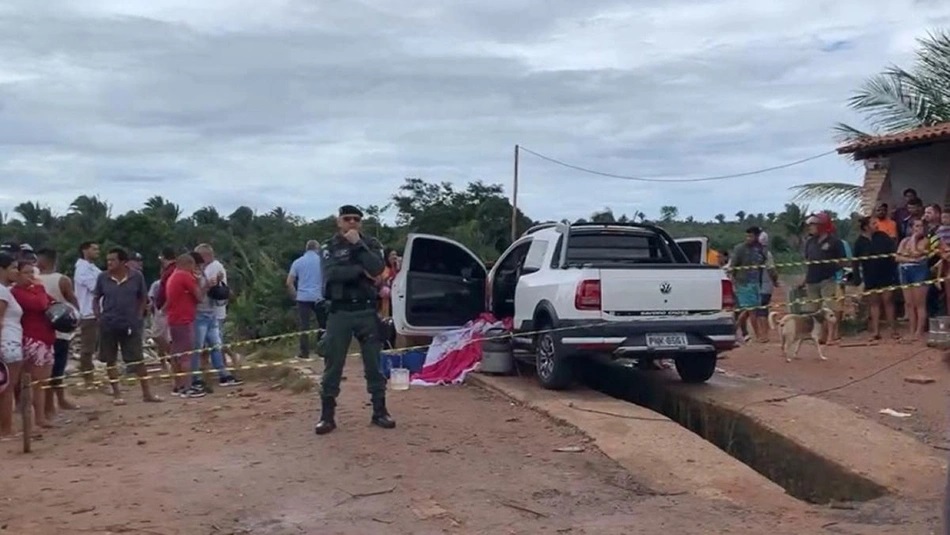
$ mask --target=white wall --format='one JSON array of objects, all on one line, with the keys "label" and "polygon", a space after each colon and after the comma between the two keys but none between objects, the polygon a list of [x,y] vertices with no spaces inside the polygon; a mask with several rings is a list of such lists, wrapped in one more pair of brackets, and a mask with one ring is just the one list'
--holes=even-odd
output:
[{"label": "white wall", "polygon": [[918,148],[912,149],[889,155],[889,168],[888,179],[889,185],[882,188],[879,200],[888,202],[892,208],[903,204],[902,191],[907,188],[915,189],[925,204],[937,203],[944,205],[950,197],[950,143],[940,143]]}]

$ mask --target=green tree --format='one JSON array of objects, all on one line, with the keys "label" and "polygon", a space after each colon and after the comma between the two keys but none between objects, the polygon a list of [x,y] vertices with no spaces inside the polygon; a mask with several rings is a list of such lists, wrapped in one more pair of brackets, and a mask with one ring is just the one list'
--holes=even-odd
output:
[{"label": "green tree", "polygon": [[606,207],[604,210],[597,212],[593,213],[590,217],[589,221],[593,223],[613,223],[617,221],[612,210]]},{"label": "green tree", "polygon": [[678,215],[678,208],[675,206],[666,205],[668,206],[660,206],[660,220],[664,222],[670,222],[674,220]]}]

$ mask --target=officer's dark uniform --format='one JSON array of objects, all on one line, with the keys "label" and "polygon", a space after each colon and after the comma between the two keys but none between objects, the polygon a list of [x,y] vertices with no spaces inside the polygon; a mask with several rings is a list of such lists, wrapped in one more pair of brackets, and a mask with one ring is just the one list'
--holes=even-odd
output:
[{"label": "officer's dark uniform", "polygon": [[[335,429],[335,408],[346,357],[351,340],[354,335],[360,344],[365,377],[373,408],[372,423],[383,428],[393,428],[396,424],[387,412],[385,401],[386,380],[380,370],[381,330],[377,310],[378,290],[369,276],[377,277],[384,271],[383,248],[377,240],[361,234],[361,240],[354,245],[337,232],[324,246],[324,258],[325,298],[328,302],[329,311],[324,339],[320,343],[319,351],[325,359],[325,369],[321,386],[321,418],[315,429],[317,434],[325,434]],[[339,216],[363,216],[358,208],[349,205],[340,207]]]}]

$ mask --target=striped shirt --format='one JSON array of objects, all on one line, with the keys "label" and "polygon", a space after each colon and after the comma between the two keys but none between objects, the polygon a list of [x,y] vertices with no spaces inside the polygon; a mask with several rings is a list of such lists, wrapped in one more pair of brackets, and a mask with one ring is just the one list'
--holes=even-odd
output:
[{"label": "striped shirt", "polygon": [[945,246],[950,246],[950,225],[942,225],[937,228],[934,234]]}]

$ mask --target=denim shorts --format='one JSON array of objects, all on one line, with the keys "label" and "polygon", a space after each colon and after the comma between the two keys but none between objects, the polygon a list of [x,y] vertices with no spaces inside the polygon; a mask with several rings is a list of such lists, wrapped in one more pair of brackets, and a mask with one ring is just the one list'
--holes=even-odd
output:
[{"label": "denim shorts", "polygon": [[903,264],[899,265],[900,284],[904,285],[920,283],[928,280],[929,274],[929,267],[925,264],[916,263],[912,264]]}]

